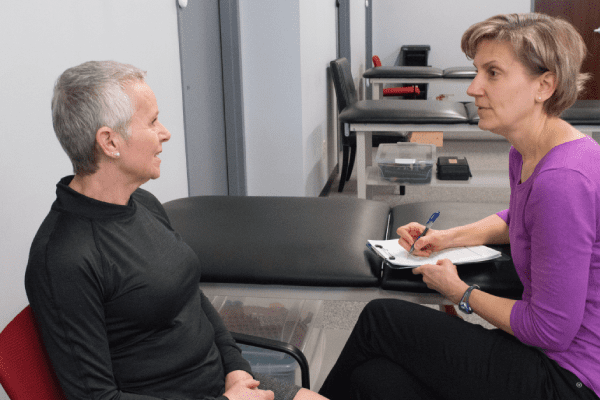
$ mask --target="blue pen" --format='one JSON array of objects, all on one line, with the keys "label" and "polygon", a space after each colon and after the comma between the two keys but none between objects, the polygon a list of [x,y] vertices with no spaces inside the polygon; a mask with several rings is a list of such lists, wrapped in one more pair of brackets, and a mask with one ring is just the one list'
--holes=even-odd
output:
[{"label": "blue pen", "polygon": [[432,214],[425,226],[424,230],[414,242],[410,249],[409,254],[413,253],[416,242],[423,236],[425,236],[428,231],[431,227],[440,214],[440,210]]}]

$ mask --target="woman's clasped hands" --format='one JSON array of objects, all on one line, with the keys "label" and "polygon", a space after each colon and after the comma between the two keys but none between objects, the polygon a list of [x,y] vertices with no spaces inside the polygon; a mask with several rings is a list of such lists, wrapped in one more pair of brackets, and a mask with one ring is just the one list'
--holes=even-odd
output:
[{"label": "woman's clasped hands", "polygon": [[260,382],[254,379],[251,375],[244,371],[233,371],[226,376],[225,390],[224,396],[231,400],[274,400],[274,391],[258,389]]}]

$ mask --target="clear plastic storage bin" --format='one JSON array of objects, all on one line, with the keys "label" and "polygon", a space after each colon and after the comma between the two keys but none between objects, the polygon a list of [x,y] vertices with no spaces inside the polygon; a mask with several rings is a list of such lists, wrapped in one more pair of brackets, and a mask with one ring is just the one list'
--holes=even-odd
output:
[{"label": "clear plastic storage bin", "polygon": [[432,144],[408,143],[398,143],[394,144],[379,144],[376,160],[382,177],[389,181],[401,183],[420,184],[425,184],[431,182],[433,168],[435,161],[435,156],[436,146]]},{"label": "clear plastic storage bin", "polygon": [[299,367],[294,358],[284,353],[252,346],[244,345],[238,345],[242,350],[242,355],[250,364],[253,372],[264,374],[292,384],[296,384],[296,371]]},{"label": "clear plastic storage bin", "polygon": [[[313,329],[312,322],[316,317],[322,305],[322,300],[282,299],[224,296],[215,296],[211,302],[222,318],[227,328],[231,331],[272,339],[278,340],[292,344],[302,351],[311,366],[311,372],[320,369],[324,342],[320,329]],[[241,345],[242,355],[251,365],[252,371],[266,374],[291,383],[300,384],[300,374],[299,367],[295,359],[284,353],[251,346]]]}]

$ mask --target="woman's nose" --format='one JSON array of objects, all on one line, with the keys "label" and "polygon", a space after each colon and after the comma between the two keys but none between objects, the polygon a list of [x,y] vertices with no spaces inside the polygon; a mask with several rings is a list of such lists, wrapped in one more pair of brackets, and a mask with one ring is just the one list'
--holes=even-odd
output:
[{"label": "woman's nose", "polygon": [[161,130],[160,137],[161,141],[165,142],[170,140],[171,136],[171,135],[170,131],[165,128],[164,125],[161,124]]},{"label": "woman's nose", "polygon": [[469,86],[467,90],[467,95],[468,95],[472,97],[480,96],[484,93],[481,87],[479,76],[479,73],[473,80]]}]

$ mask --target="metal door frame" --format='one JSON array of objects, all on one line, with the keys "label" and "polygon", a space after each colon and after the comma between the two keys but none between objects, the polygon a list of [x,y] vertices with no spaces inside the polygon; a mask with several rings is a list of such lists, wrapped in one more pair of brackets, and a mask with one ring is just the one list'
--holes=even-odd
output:
[{"label": "metal door frame", "polygon": [[[241,58],[239,16],[239,0],[218,0],[218,17],[220,48],[223,101],[223,116],[226,175],[227,182],[226,186],[228,195],[247,195],[243,110],[243,94],[241,72]],[[176,4],[178,16],[178,25],[180,25],[180,13],[184,12],[188,2],[181,2],[177,0]],[[184,68],[183,52],[180,47],[180,59],[182,71],[182,92],[185,93],[186,85],[183,68]],[[189,151],[186,140],[186,152],[188,159],[188,191],[191,187],[190,180]],[[178,26],[180,46],[182,46],[182,27]],[[184,128],[187,132],[185,125],[186,118],[185,95],[184,97]]]},{"label": "metal door frame", "polygon": [[241,59],[239,14],[239,0],[219,0],[221,37],[221,45],[223,80],[225,126],[228,182],[229,194],[243,196],[247,194],[245,145],[244,136],[244,116]]}]

